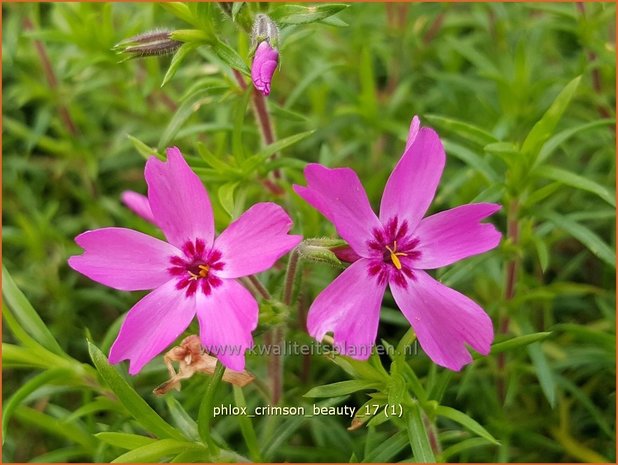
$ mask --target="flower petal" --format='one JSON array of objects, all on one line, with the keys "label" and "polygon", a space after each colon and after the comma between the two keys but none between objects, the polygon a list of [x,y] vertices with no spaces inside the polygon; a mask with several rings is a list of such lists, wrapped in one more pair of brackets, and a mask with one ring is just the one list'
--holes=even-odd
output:
[{"label": "flower petal", "polygon": [[182,254],[179,250],[165,242],[142,233],[130,229],[109,227],[85,232],[75,238],[76,243],[84,249],[84,254],[70,257],[68,263],[72,268],[93,280],[110,287],[121,290],[147,290],[156,288],[169,280],[171,276],[167,270],[170,264],[170,257]]},{"label": "flower petal", "polygon": [[419,117],[415,115],[412,120],[410,126],[407,140],[405,150],[406,150],[412,145],[415,140],[417,135],[420,128],[420,121]]},{"label": "flower petal", "polygon": [[385,224],[394,217],[398,217],[400,221],[406,220],[410,231],[414,230],[426,212],[434,197],[445,163],[445,153],[441,142],[436,132],[429,128],[421,128],[413,142],[407,149],[395,167],[386,184],[380,207],[380,220]]},{"label": "flower petal", "polygon": [[287,234],[293,224],[286,212],[277,204],[265,202],[253,206],[227,227],[216,239],[214,248],[222,253],[222,260],[225,264],[223,269],[216,275],[223,278],[233,278],[250,275],[264,271],[272,267],[275,262],[293,248],[302,240],[302,236]]},{"label": "flower petal", "polygon": [[390,286],[394,299],[414,329],[421,347],[436,364],[457,371],[473,360],[466,347],[467,343],[481,354],[487,355],[490,351],[493,334],[492,321],[480,306],[464,295],[440,283],[421,270],[414,270],[414,279],[408,280],[406,288],[396,285]]},{"label": "flower petal", "polygon": [[414,261],[413,267],[424,269],[432,269],[448,265],[468,257],[485,252],[494,248],[500,243],[501,235],[492,224],[483,224],[479,222],[501,209],[500,205],[488,203],[477,203],[464,205],[433,215],[422,220],[414,233],[420,242],[416,250],[420,253],[420,258]]},{"label": "flower petal", "polygon": [[356,359],[365,360],[369,357],[376,338],[382,299],[386,288],[386,282],[380,282],[377,276],[371,276],[368,271],[369,259],[360,259],[350,266],[319,294],[309,309],[307,324],[309,334],[320,342],[328,331],[333,331],[335,346],[341,353]]},{"label": "flower petal", "polygon": [[202,344],[211,354],[216,356],[227,368],[237,371],[245,370],[245,351],[253,346],[252,331],[256,328],[258,319],[258,305],[254,297],[243,286],[233,279],[224,279],[222,285],[213,289],[211,294],[207,296],[201,293],[196,294],[197,313],[200,325],[200,335]]},{"label": "flower petal", "polygon": [[170,280],[141,299],[128,313],[123,323],[118,336],[110,350],[109,361],[114,364],[126,359],[130,361],[129,373],[135,375],[152,359],[178,338],[181,333],[188,327],[195,314],[195,299],[186,299],[183,294],[176,289],[176,280]]},{"label": "flower petal", "polygon": [[373,238],[373,230],[382,227],[371,207],[365,191],[356,173],[349,168],[330,169],[318,164],[308,164],[304,171],[307,182],[307,187],[293,185],[294,191],[325,216],[335,226],[338,233],[360,256],[369,257],[374,254],[368,246],[368,241]]},{"label": "flower petal", "polygon": [[211,247],[214,236],[214,221],[213,214],[207,191],[198,177],[187,164],[179,150],[175,147],[167,150],[168,159],[166,163],[152,157],[146,162],[145,175],[148,186],[148,196],[150,204],[156,223],[160,226],[169,242],[180,248],[189,241],[193,242],[197,238],[204,240],[207,246]]},{"label": "flower petal", "polygon": [[144,219],[149,222],[156,225],[156,220],[155,220],[147,197],[138,193],[131,191],[124,191],[121,195],[122,202],[132,211],[136,214]]}]

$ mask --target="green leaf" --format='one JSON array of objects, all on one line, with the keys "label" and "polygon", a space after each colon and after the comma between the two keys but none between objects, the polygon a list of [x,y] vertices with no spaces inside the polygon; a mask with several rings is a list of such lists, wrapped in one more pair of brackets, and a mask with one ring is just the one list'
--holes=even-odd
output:
[{"label": "green leaf", "polygon": [[4,300],[23,329],[42,346],[54,353],[62,356],[66,355],[52,334],[28,300],[16,285],[7,269],[2,265],[2,293]]},{"label": "green leaf", "polygon": [[109,365],[108,361],[104,354],[92,343],[88,340],[88,348],[90,356],[97,370],[103,379],[116,395],[120,401],[135,419],[150,432],[159,437],[164,438],[166,437],[181,440],[185,439],[182,434],[162,419],[146,402],[120,375],[113,367]]},{"label": "green leaf", "polygon": [[320,21],[341,11],[350,5],[338,3],[331,4],[322,4],[309,6],[299,5],[285,5],[276,7],[268,14],[272,19],[279,24],[283,25],[288,24],[305,24]]},{"label": "green leaf", "polygon": [[[249,451],[250,458],[255,462],[261,462],[260,451],[257,438],[251,418],[245,415],[238,415],[237,418],[239,422],[241,432]],[[233,386],[234,397],[236,406],[242,409],[247,407],[246,402],[242,388],[238,386]]]},{"label": "green leaf", "polygon": [[575,135],[588,130],[604,126],[613,126],[617,123],[615,119],[603,119],[590,122],[573,128],[569,128],[562,131],[551,137],[543,146],[540,151],[539,155],[536,160],[537,164],[543,163],[559,146]]},{"label": "green leaf", "polygon": [[520,336],[492,345],[491,350],[492,355],[516,349],[542,340],[546,338],[552,334],[551,332],[540,332],[536,333]]},{"label": "green leaf", "polygon": [[208,449],[211,455],[217,455],[219,450],[212,437],[211,432],[211,424],[214,412],[213,411],[214,397],[217,389],[224,374],[225,368],[220,361],[217,361],[215,371],[208,384],[198,412],[198,432],[203,443],[208,445]]},{"label": "green leaf", "polygon": [[240,11],[243,6],[244,6],[245,2],[239,1],[235,1],[233,2],[232,11],[232,20],[235,21],[236,21],[236,17]]},{"label": "green leaf", "polygon": [[253,158],[263,161],[272,155],[312,135],[316,130],[312,130],[293,135],[277,141],[265,147],[248,160],[250,160]]},{"label": "green leaf", "polygon": [[205,96],[217,88],[215,86],[210,88],[200,89],[191,95],[180,105],[164,130],[158,143],[159,150],[168,146],[182,126],[191,115],[199,109]]},{"label": "green leaf", "polygon": [[555,377],[540,344],[536,343],[529,346],[527,349],[534,366],[536,374],[538,378],[543,392],[551,407],[554,408],[556,401],[556,384]]},{"label": "green leaf", "polygon": [[566,85],[540,120],[535,124],[522,144],[522,153],[526,156],[536,158],[541,147],[551,136],[554,130],[573,97],[581,79],[580,75]]},{"label": "green leaf", "polygon": [[161,87],[164,87],[173,77],[176,73],[180,66],[184,60],[198,45],[194,43],[185,43],[177,50],[172,59],[169,67],[165,75],[161,84]]},{"label": "green leaf", "polygon": [[240,182],[230,182],[222,185],[218,190],[218,197],[222,207],[230,216],[230,217],[234,218],[235,205],[234,198],[234,192]]},{"label": "green leaf", "polygon": [[435,411],[438,416],[442,416],[460,424],[472,432],[490,442],[499,446],[499,443],[486,429],[475,420],[464,413],[451,407],[443,406],[438,406]]},{"label": "green leaf", "polygon": [[151,156],[155,156],[163,161],[166,158],[158,152],[156,148],[152,148],[137,138],[131,135],[126,135],[132,143],[134,147],[139,154],[146,159],[150,158]]},{"label": "green leaf", "polygon": [[132,450],[114,459],[111,463],[154,463],[161,462],[162,458],[192,449],[199,449],[204,447],[200,445],[186,441],[180,441],[173,439],[163,439],[142,446]]},{"label": "green leaf", "polygon": [[500,178],[488,162],[474,152],[462,146],[447,139],[443,138],[442,141],[444,145],[446,153],[460,159],[471,168],[485,177],[485,179],[491,183],[497,183]]},{"label": "green leaf", "polygon": [[422,419],[422,412],[418,403],[419,402],[414,402],[408,408],[407,422],[408,438],[413,451],[415,460],[422,463],[432,463],[436,462],[428,437],[426,429]]},{"label": "green leaf", "polygon": [[616,267],[616,259],[615,252],[594,232],[585,226],[572,220],[567,216],[557,214],[553,212],[547,212],[543,215],[552,222],[557,227],[567,232],[579,241],[590,250],[590,252],[615,269]]},{"label": "green leaf", "polygon": [[72,424],[65,424],[58,419],[32,408],[21,405],[15,411],[15,416],[21,423],[44,431],[54,436],[66,439],[73,443],[79,444],[92,453],[96,445],[96,441],[95,437],[81,428]]},{"label": "green leaf", "polygon": [[103,432],[95,434],[98,439],[115,447],[130,450],[145,446],[153,443],[157,441],[156,439],[139,435],[126,433],[112,432]]},{"label": "green leaf", "polygon": [[460,453],[474,448],[488,446],[488,442],[482,438],[472,437],[474,438],[465,439],[443,450],[441,454],[440,453],[441,458],[440,462],[449,462],[451,457],[455,456]]},{"label": "green leaf", "polygon": [[381,384],[374,381],[356,380],[349,380],[347,381],[338,382],[313,388],[304,395],[304,397],[316,398],[325,397],[335,397],[350,394],[362,390],[375,389],[379,388]]},{"label": "green leaf", "polygon": [[535,171],[535,174],[541,177],[557,181],[569,186],[595,194],[599,197],[604,200],[612,206],[616,208],[616,202],[615,200],[616,194],[598,183],[580,175],[561,168],[546,165],[538,167]]},{"label": "green leaf", "polygon": [[246,75],[246,76],[250,76],[250,71],[248,67],[242,58],[235,50],[225,43],[217,39],[212,45],[212,49],[219,57],[223,61],[232,68],[237,70]]},{"label": "green leaf", "polygon": [[452,132],[482,147],[499,141],[490,133],[478,127],[468,123],[437,115],[429,114],[423,117],[432,124],[444,129]]},{"label": "green leaf", "polygon": [[408,438],[405,431],[399,431],[381,443],[376,447],[371,448],[368,454],[364,458],[363,462],[368,463],[390,463],[408,444]]},{"label": "green leaf", "polygon": [[197,27],[200,27],[200,24],[186,4],[181,2],[164,2],[159,4],[163,8],[173,15],[184,21]]},{"label": "green leaf", "polygon": [[40,387],[53,381],[62,378],[66,379],[70,374],[69,370],[61,368],[53,368],[40,374],[39,374],[30,379],[17,390],[7,401],[3,402],[2,421],[2,437],[3,445],[7,434],[8,423],[11,418],[14,411],[26,398]]}]

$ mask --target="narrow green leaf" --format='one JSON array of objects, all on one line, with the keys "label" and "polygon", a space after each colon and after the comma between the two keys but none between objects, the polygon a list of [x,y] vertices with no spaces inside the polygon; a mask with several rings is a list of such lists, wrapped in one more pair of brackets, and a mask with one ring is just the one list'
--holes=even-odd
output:
[{"label": "narrow green leaf", "polygon": [[338,3],[322,4],[309,6],[299,5],[285,5],[276,7],[270,12],[269,16],[276,22],[281,25],[288,24],[306,24],[322,20],[339,12],[348,7],[350,5]]},{"label": "narrow green leaf", "polygon": [[215,371],[208,384],[206,391],[199,408],[198,417],[198,432],[203,443],[208,445],[208,449],[211,454],[216,456],[218,454],[219,450],[212,437],[211,432],[211,424],[214,414],[213,409],[214,397],[217,389],[224,374],[225,368],[220,361],[217,361]]},{"label": "narrow green leaf", "polygon": [[186,57],[199,45],[190,42],[189,43],[185,43],[177,50],[172,59],[165,75],[161,84],[161,87],[164,87],[173,77]]},{"label": "narrow green leaf", "polygon": [[556,384],[555,377],[540,344],[536,343],[529,346],[527,349],[533,364],[543,392],[551,407],[554,408],[556,401]]},{"label": "narrow green leaf", "polygon": [[131,135],[126,135],[132,143],[134,147],[139,154],[146,159],[150,158],[151,156],[155,156],[163,161],[165,159],[156,149],[149,146],[137,138]]},{"label": "narrow green leaf", "polygon": [[481,438],[473,437],[474,438],[465,439],[443,450],[439,457],[441,458],[440,462],[447,462],[453,457],[467,450],[479,447],[484,447],[490,445],[485,439]]},{"label": "narrow green leaf", "polygon": [[234,194],[235,190],[239,184],[239,182],[230,182],[222,185],[218,190],[218,197],[222,207],[230,216],[230,217],[234,218],[235,204],[234,198]]},{"label": "narrow green leaf", "polygon": [[540,341],[546,338],[552,334],[551,332],[539,332],[536,333],[515,337],[511,339],[492,345],[491,350],[492,355],[512,350],[532,344],[532,343]]},{"label": "narrow green leaf", "polygon": [[250,70],[245,62],[235,50],[225,43],[219,40],[212,43],[212,48],[219,58],[232,68],[235,69],[248,76],[250,76]]},{"label": "narrow green leaf", "polygon": [[435,412],[438,416],[442,416],[460,424],[482,438],[494,444],[499,445],[499,443],[486,429],[475,420],[464,413],[451,407],[443,406],[438,406]]},{"label": "narrow green leaf", "polygon": [[409,441],[416,461],[422,463],[432,463],[437,462],[430,444],[425,426],[422,419],[422,412],[417,402],[414,402],[408,409],[408,417],[407,421]]},{"label": "narrow green leaf", "polygon": [[604,200],[612,206],[616,208],[615,192],[612,192],[607,188],[588,178],[561,168],[546,165],[538,167],[535,171],[535,174],[541,177],[557,181],[569,186],[595,194],[599,197]]},{"label": "narrow green leaf", "polygon": [[363,462],[368,463],[391,463],[395,458],[408,444],[408,437],[405,431],[399,431],[381,443],[376,447],[371,448],[368,454],[364,458]]},{"label": "narrow green leaf", "polygon": [[263,161],[270,156],[292,145],[297,143],[313,134],[316,130],[312,130],[293,135],[279,140],[265,147],[253,156],[256,158]]},{"label": "narrow green leaf", "polygon": [[491,183],[497,183],[500,178],[488,162],[474,152],[459,144],[453,142],[444,138],[442,140],[446,151],[449,155],[460,159],[471,168],[485,177],[485,179]]},{"label": "narrow green leaf", "polygon": [[609,265],[616,269],[616,259],[615,252],[594,232],[585,226],[572,220],[567,216],[557,214],[553,212],[547,212],[543,215],[552,222],[557,227],[565,231],[581,242],[585,246],[596,256]]},{"label": "narrow green leaf", "polygon": [[313,388],[304,395],[304,397],[316,398],[325,397],[332,397],[350,394],[361,390],[376,389],[380,387],[380,383],[376,383],[375,381],[357,380],[350,380],[346,381],[338,382]]},{"label": "narrow green leaf", "polygon": [[54,436],[66,439],[73,443],[79,444],[91,453],[93,453],[96,446],[96,440],[94,436],[73,424],[67,424],[63,423],[58,419],[32,408],[21,405],[17,407],[14,413],[15,417],[21,422],[25,424],[44,431]]},{"label": "narrow green leaf", "polygon": [[552,135],[554,130],[573,97],[581,79],[580,75],[567,84],[556,98],[550,107],[542,117],[533,127],[522,144],[522,152],[524,155],[536,158],[541,147]]},{"label": "narrow green leaf", "polygon": [[90,356],[97,370],[103,379],[112,390],[131,415],[149,431],[155,435],[162,438],[168,437],[180,440],[185,440],[184,436],[159,416],[146,402],[120,375],[109,363],[104,354],[92,343],[88,340],[88,348]]},{"label": "narrow green leaf", "polygon": [[111,432],[101,432],[94,435],[101,441],[119,448],[130,450],[145,446],[153,443],[157,441],[156,439],[140,435],[127,433]]},{"label": "narrow green leaf", "polygon": [[185,3],[179,2],[162,2],[164,3],[159,3],[159,5],[173,15],[184,21],[197,27],[200,27],[199,21],[194,16],[189,8]]},{"label": "narrow green leaf", "polygon": [[240,11],[243,6],[244,6],[245,2],[239,1],[235,1],[234,3],[233,1],[232,12],[232,20],[235,21],[236,21],[236,17]]},{"label": "narrow green leaf", "polygon": [[[253,426],[252,419],[245,415],[238,415],[237,417],[243,437],[249,451],[250,458],[255,462],[261,462],[260,450],[256,433]],[[246,402],[242,388],[238,386],[233,386],[234,397],[236,406],[242,409],[247,407]]]},{"label": "narrow green leaf", "polygon": [[543,273],[546,271],[549,265],[550,256],[549,255],[549,251],[546,242],[541,238],[535,235],[532,238],[539,261],[540,266]]},{"label": "narrow green leaf", "polygon": [[558,147],[572,137],[582,132],[599,127],[606,126],[613,126],[617,123],[615,119],[602,119],[564,130],[551,137],[543,146],[540,151],[539,155],[536,160],[537,164],[543,163],[548,158],[549,158]]},{"label": "narrow green leaf", "polygon": [[7,305],[24,330],[44,347],[53,353],[64,356],[64,352],[49,329],[32,306],[26,297],[16,285],[7,269],[2,265],[2,294]]},{"label": "narrow green leaf", "polygon": [[232,146],[232,150],[234,158],[240,161],[245,159],[245,151],[242,138],[245,118],[250,98],[253,92],[253,88],[250,85],[244,92],[241,98],[235,103],[233,111],[233,117]]},{"label": "narrow green leaf", "polygon": [[199,449],[203,447],[198,444],[185,441],[180,441],[172,439],[163,439],[142,446],[125,453],[113,460],[111,463],[154,463],[161,462],[162,458],[182,452],[188,449]]},{"label": "narrow green leaf", "polygon": [[209,93],[216,89],[215,87],[200,89],[190,96],[180,105],[164,130],[158,143],[159,150],[168,146],[182,126],[191,115],[198,110],[201,105],[201,102],[205,97]]},{"label": "narrow green leaf", "polygon": [[477,144],[482,147],[499,141],[490,133],[478,127],[468,123],[438,115],[428,114],[423,117],[432,124],[449,131],[453,132],[461,137]]},{"label": "narrow green leaf", "polygon": [[39,388],[57,379],[63,378],[65,379],[71,374],[67,369],[59,368],[54,368],[39,374],[30,379],[18,389],[7,401],[3,402],[2,417],[2,437],[3,445],[7,434],[8,423],[17,407],[31,394]]}]

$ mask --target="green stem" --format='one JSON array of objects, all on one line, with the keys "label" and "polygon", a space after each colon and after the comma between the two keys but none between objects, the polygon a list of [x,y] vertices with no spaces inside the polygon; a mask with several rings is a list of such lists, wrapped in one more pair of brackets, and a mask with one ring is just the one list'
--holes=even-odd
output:
[{"label": "green stem", "polygon": [[219,448],[215,443],[211,434],[211,425],[213,417],[213,402],[216,391],[224,374],[225,368],[218,360],[215,371],[207,387],[204,397],[200,406],[198,417],[198,431],[201,439],[208,447],[211,457],[215,457],[220,453]]},{"label": "green stem", "polygon": [[267,289],[263,286],[261,282],[253,275],[251,275],[247,277],[248,280],[255,289],[264,300],[270,300],[271,296]]},{"label": "green stem", "polygon": [[298,266],[300,255],[297,248],[296,248],[291,252],[285,276],[283,296],[282,299],[283,303],[287,306],[291,305]]}]

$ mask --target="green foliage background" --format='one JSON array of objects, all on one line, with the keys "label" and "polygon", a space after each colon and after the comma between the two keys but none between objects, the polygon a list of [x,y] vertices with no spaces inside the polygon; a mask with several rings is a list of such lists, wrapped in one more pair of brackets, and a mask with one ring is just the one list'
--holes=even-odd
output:
[{"label": "green foliage background", "polygon": [[[3,4],[3,252],[7,273],[3,272],[3,461],[207,461],[211,460],[316,461],[529,461],[615,461],[615,6],[611,4],[374,4],[328,5],[247,4],[233,7],[236,24],[214,4]],[[343,358],[289,356],[284,363],[284,405],[384,405],[406,401],[405,421],[377,416],[356,431],[346,431],[350,419],[334,417],[207,418],[209,378],[198,374],[183,384],[183,390],[158,399],[150,392],[168,376],[160,357],[134,379],[106,364],[105,356],[125,313],[142,296],[114,291],[87,280],[68,268],[66,258],[80,252],[72,238],[87,229],[116,225],[159,234],[119,204],[119,195],[126,188],[144,193],[143,158],[172,144],[180,147],[211,192],[219,231],[255,201],[273,200],[285,206],[304,237],[336,236],[332,227],[291,191],[291,183],[303,183],[302,169],[306,161],[355,168],[376,207],[387,176],[403,150],[408,124],[414,114],[442,135],[449,160],[431,212],[474,201],[500,202],[505,208],[493,220],[506,237],[499,249],[438,271],[439,279],[480,302],[496,323],[496,348],[457,375],[435,366],[422,354],[355,364]],[[250,107],[250,93],[239,88],[230,67],[247,72],[251,42],[244,29],[258,11],[268,12],[281,26],[281,64],[267,102],[280,144],[265,150]],[[309,343],[300,317],[312,299],[339,271],[328,264],[304,262],[294,304],[289,310],[263,300],[258,345],[272,326],[286,325],[288,340]],[[184,31],[183,60],[160,57],[123,61],[111,47],[124,39],[158,27]],[[242,389],[219,385],[211,402],[254,406],[268,404],[266,359],[254,354],[246,363],[260,381]],[[406,343],[408,324],[387,295],[378,337],[391,344]],[[285,265],[259,277],[278,299]],[[275,169],[282,169],[281,191],[265,188]],[[512,294],[505,288],[511,267],[517,270]]]}]

